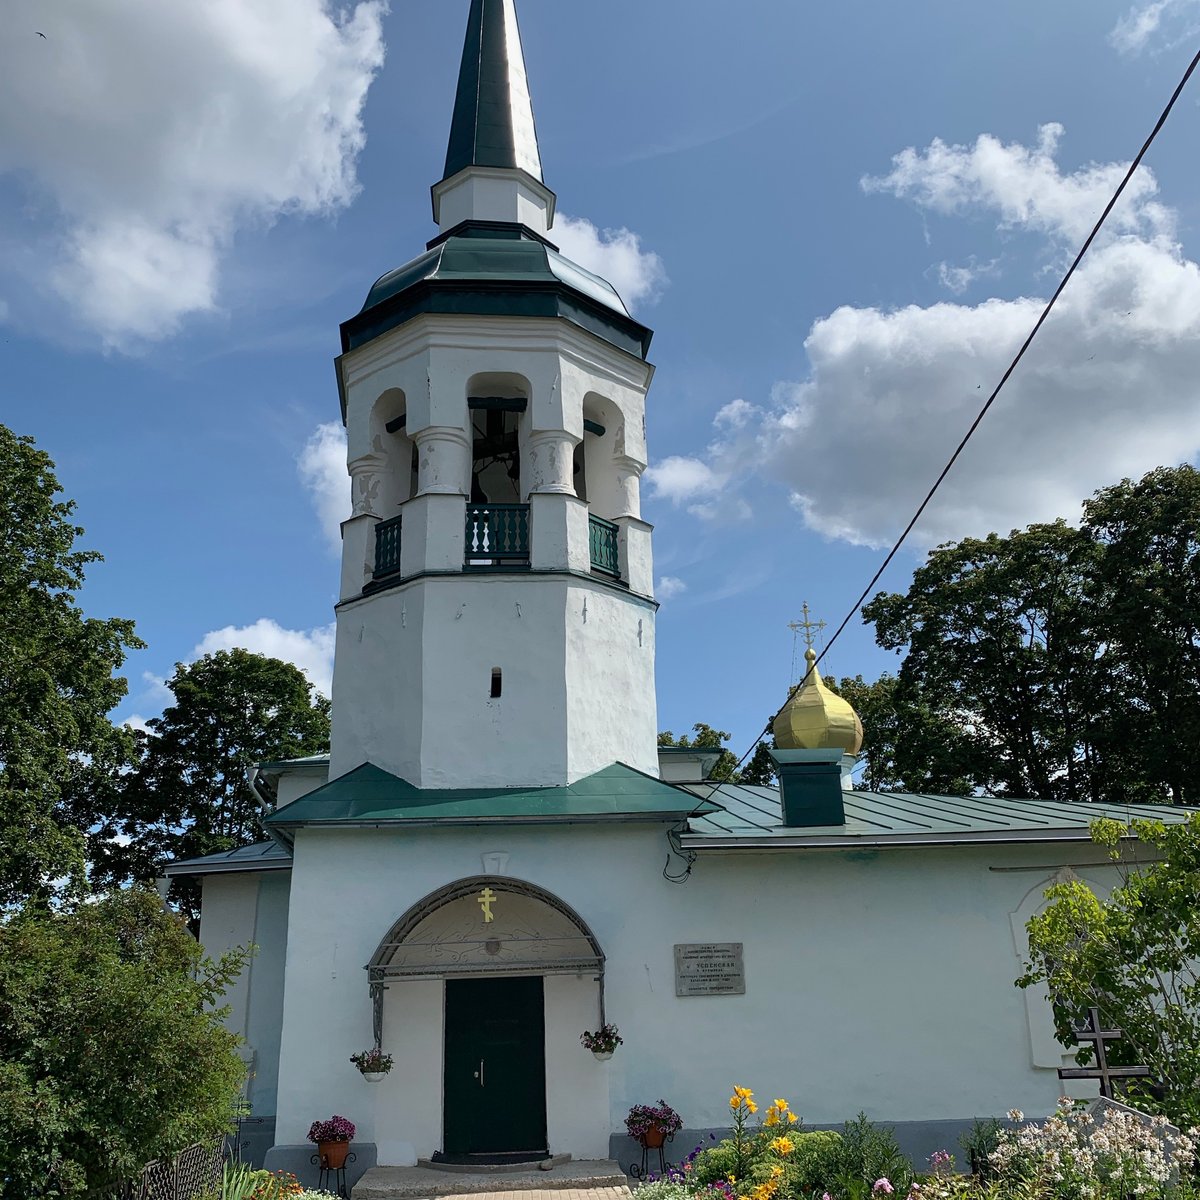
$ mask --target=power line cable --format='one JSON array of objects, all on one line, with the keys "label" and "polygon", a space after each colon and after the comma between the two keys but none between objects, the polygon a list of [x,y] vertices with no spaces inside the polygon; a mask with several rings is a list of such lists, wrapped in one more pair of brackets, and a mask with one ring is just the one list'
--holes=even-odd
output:
[{"label": "power line cable", "polygon": [[[792,699],[803,687],[866,601],[901,549],[1036,338],[1164,126],[1186,86],[1200,64],[1200,51],[1197,51],[1146,140],[1029,334],[899,537],[861,594],[802,678],[790,691],[784,703],[732,769],[738,771],[770,731],[774,721]],[[705,800],[710,800],[722,784],[715,781]]]}]

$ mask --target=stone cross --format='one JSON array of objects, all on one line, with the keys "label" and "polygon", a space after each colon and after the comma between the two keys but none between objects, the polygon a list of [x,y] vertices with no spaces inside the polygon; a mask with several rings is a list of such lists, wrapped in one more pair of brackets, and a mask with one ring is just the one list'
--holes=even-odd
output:
[{"label": "stone cross", "polygon": [[1113,1079],[1147,1077],[1151,1075],[1150,1069],[1144,1066],[1131,1066],[1125,1067],[1109,1065],[1106,1052],[1106,1042],[1118,1040],[1124,1036],[1121,1029],[1103,1029],[1099,1009],[1090,1008],[1087,1021],[1082,1029],[1076,1029],[1074,1036],[1079,1043],[1089,1042],[1094,1046],[1095,1058],[1094,1066],[1083,1068],[1059,1068],[1058,1073],[1059,1079],[1099,1079],[1102,1098],[1114,1099]]}]

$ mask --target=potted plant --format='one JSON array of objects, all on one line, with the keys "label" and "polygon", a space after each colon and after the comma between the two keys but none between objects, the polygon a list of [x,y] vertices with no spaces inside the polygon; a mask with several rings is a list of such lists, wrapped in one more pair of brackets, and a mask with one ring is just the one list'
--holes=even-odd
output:
[{"label": "potted plant", "polygon": [[351,1056],[350,1061],[356,1066],[367,1081],[373,1083],[378,1083],[392,1070],[394,1063],[393,1056],[382,1051],[381,1047],[375,1047]]},{"label": "potted plant", "polygon": [[606,1023],[595,1031],[586,1031],[580,1035],[581,1044],[590,1051],[598,1061],[606,1061],[612,1057],[616,1047],[624,1043],[616,1026]]},{"label": "potted plant", "polygon": [[682,1128],[682,1120],[678,1113],[661,1098],[657,1106],[634,1105],[625,1119],[628,1134],[647,1148],[659,1149]]},{"label": "potted plant", "polygon": [[336,1115],[327,1120],[319,1120],[311,1124],[307,1139],[317,1144],[322,1167],[332,1170],[339,1170],[344,1166],[349,1153],[349,1147],[356,1131],[355,1125],[344,1117]]}]

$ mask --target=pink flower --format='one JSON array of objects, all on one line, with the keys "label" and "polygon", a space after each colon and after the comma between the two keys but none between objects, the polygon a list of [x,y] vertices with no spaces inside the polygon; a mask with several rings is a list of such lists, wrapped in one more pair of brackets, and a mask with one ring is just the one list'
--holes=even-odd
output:
[{"label": "pink flower", "polygon": [[892,1194],[894,1190],[893,1186],[887,1178],[885,1177],[876,1180],[872,1188],[872,1193],[877,1194],[882,1193],[888,1195]]}]

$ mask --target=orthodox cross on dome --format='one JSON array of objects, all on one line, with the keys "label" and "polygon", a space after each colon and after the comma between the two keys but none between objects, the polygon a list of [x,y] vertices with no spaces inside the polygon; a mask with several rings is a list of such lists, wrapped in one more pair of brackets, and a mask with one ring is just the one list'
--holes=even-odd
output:
[{"label": "orthodox cross on dome", "polygon": [[815,649],[816,636],[828,626],[824,620],[814,622],[811,618],[811,611],[806,601],[802,607],[803,620],[790,622],[788,628],[792,630],[793,636],[792,683],[795,681],[798,637],[803,636],[807,649],[811,651]]},{"label": "orthodox cross on dome", "polygon": [[1082,1068],[1059,1068],[1058,1073],[1059,1079],[1099,1079],[1101,1096],[1114,1100],[1113,1079],[1142,1078],[1151,1076],[1151,1070],[1144,1066],[1110,1066],[1107,1059],[1106,1043],[1124,1038],[1123,1031],[1119,1029],[1103,1029],[1099,1009],[1090,1008],[1086,1024],[1074,1030],[1074,1036],[1079,1043],[1091,1043],[1094,1048],[1094,1066]]}]

